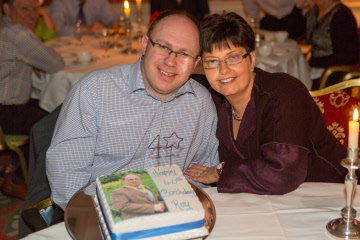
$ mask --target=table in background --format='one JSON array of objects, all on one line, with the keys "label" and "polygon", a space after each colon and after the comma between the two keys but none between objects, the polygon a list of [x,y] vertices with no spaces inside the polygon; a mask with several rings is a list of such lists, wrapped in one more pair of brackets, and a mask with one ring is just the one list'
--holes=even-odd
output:
[{"label": "table in background", "polygon": [[[86,74],[95,70],[111,67],[117,65],[127,64],[136,62],[141,56],[141,40],[132,40],[132,47],[137,50],[137,53],[131,55],[123,54],[122,51],[126,48],[127,38],[119,38],[118,42],[124,46],[114,49],[113,47],[108,50],[109,57],[104,57],[105,53],[105,49],[101,48],[100,41],[96,36],[90,35],[85,35],[82,39],[83,44],[79,46],[76,45],[76,40],[71,37],[61,37],[46,43],[49,46],[54,48],[59,54],[63,56],[66,65],[64,69],[54,74],[42,74],[41,80],[33,74],[33,89],[32,98],[38,98],[40,107],[50,112],[63,102],[67,94],[76,82],[77,82]],[[83,51],[91,51],[92,55],[92,61],[88,64],[79,64],[76,58],[76,54]]]},{"label": "table in background", "polygon": [[263,57],[256,53],[256,66],[266,71],[273,73],[279,72],[283,72],[287,73],[292,76],[297,78],[304,83],[308,90],[310,90],[312,85],[312,81],[310,75],[310,68],[299,45],[294,39],[288,39],[282,43],[274,41],[267,43],[273,45],[273,49],[271,55],[267,57]]},{"label": "table in background", "polygon": [[[327,223],[332,220],[340,217],[340,211],[345,205],[345,188],[344,184],[321,183],[303,183],[298,189],[290,193],[283,195],[260,195],[244,193],[232,194],[218,193],[216,188],[208,188],[203,190],[210,196],[215,206],[216,212],[216,219],[215,226],[207,240],[262,240],[267,239],[280,240],[284,239],[289,240],[311,240],[328,239],[325,232]],[[25,239],[30,240],[57,239],[62,240],[71,239],[65,227],[65,223],[61,223],[27,236]],[[356,193],[354,200],[354,209],[360,209],[360,194]],[[357,186],[357,192],[360,192],[360,186]]]}]

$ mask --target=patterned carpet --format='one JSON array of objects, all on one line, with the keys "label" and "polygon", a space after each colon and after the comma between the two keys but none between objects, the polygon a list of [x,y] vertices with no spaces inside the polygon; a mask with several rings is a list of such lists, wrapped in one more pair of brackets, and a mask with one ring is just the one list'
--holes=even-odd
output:
[{"label": "patterned carpet", "polygon": [[9,197],[0,192],[0,240],[15,240],[19,239],[18,234],[18,223],[20,215],[21,209],[21,208],[23,201],[18,199]]}]

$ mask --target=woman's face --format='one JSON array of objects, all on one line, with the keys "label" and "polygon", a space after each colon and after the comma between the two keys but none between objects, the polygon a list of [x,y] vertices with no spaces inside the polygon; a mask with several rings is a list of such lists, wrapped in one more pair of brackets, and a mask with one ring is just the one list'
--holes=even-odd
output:
[{"label": "woman's face", "polygon": [[314,0],[315,5],[320,9],[324,9],[328,6],[334,1],[332,0]]},{"label": "woman's face", "polygon": [[[213,48],[212,53],[204,52],[203,56],[203,63],[207,62],[210,63],[216,62],[218,60],[221,62],[217,68],[210,69],[206,69],[205,63],[204,68],[205,74],[209,82],[213,89],[226,97],[230,97],[234,95],[238,95],[240,96],[251,92],[252,87],[254,79],[253,71],[251,71],[255,66],[255,52],[248,53],[251,54],[243,57],[247,53],[244,47],[235,47],[230,41],[229,43],[230,48],[225,47],[221,49],[217,49]],[[238,56],[240,61],[242,57],[243,58],[241,62],[234,65],[228,65],[224,60],[231,61],[238,58]],[[252,60],[250,62],[250,55]]]}]

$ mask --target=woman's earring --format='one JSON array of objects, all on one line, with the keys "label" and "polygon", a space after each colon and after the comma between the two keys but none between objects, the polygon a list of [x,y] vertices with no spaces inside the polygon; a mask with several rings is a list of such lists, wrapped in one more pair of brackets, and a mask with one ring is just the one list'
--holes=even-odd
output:
[{"label": "woman's earring", "polygon": [[251,69],[252,73],[254,70],[252,67]]}]

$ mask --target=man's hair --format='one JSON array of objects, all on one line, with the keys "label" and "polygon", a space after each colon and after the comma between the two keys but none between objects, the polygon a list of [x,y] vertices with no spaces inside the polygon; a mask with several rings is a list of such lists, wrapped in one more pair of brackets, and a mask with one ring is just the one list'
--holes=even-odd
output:
[{"label": "man's hair", "polygon": [[244,18],[233,12],[226,13],[225,11],[221,14],[213,14],[205,18],[200,24],[200,39],[201,55],[205,52],[211,53],[214,48],[219,49],[226,48],[230,48],[229,43],[230,42],[236,47],[243,47],[248,53],[255,50],[255,40],[254,33],[251,27]]},{"label": "man's hair", "polygon": [[131,173],[130,174],[126,174],[122,176],[122,180],[125,181],[125,178],[130,175],[134,175],[139,177],[140,178],[141,178],[140,175]]},{"label": "man's hair", "polygon": [[192,21],[198,29],[199,25],[199,23],[197,19],[188,13],[184,11],[172,10],[166,10],[162,12],[152,21],[152,22],[149,27],[147,33],[147,37],[148,35],[149,37],[153,30],[159,22],[168,16],[173,15],[181,15],[186,17]]}]

